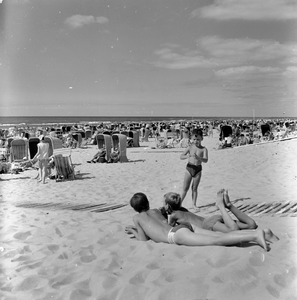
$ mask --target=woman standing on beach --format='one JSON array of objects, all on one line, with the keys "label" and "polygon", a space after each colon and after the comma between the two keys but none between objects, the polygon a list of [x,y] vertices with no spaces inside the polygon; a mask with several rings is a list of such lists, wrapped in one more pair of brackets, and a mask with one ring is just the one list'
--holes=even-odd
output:
[{"label": "woman standing on beach", "polygon": [[181,154],[180,159],[188,159],[188,163],[186,167],[186,172],[184,177],[184,181],[183,188],[181,195],[181,202],[184,200],[192,182],[192,206],[194,209],[197,208],[196,201],[197,203],[198,190],[198,186],[200,182],[202,175],[202,163],[208,163],[208,152],[207,148],[202,146],[201,143],[203,139],[203,134],[201,130],[199,130],[192,136],[192,142],[186,150]]},{"label": "woman standing on beach", "polygon": [[48,156],[49,144],[44,142],[44,135],[42,135],[38,138],[40,139],[40,143],[37,144],[38,151],[32,160],[38,159],[39,169],[39,180],[37,181],[41,182],[42,181],[44,185],[46,183],[45,180],[45,179],[47,175],[48,161]]}]

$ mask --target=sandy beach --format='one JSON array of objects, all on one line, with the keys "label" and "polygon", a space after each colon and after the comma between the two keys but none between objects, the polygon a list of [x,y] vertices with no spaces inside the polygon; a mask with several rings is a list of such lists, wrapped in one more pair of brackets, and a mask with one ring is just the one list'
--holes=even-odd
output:
[{"label": "sandy beach", "polygon": [[[135,213],[128,203],[134,193],[142,192],[147,195],[152,208],[160,207],[165,193],[172,191],[181,193],[186,162],[179,159],[183,148],[153,149],[155,143],[152,138],[149,142],[141,142],[139,147],[127,148],[128,163],[104,164],[87,164],[97,151],[96,145],[89,145],[85,148],[73,149],[71,155],[77,175],[75,180],[56,181],[48,179],[45,185],[38,183],[36,179],[37,171],[32,169],[16,174],[1,174],[1,233],[0,254],[1,258],[0,299],[13,299],[108,300],[156,300],[241,299],[297,299],[297,206],[288,213],[273,214],[269,213],[258,214],[253,217],[261,228],[269,228],[281,239],[276,243],[271,244],[269,253],[252,243],[229,247],[210,246],[202,247],[190,247],[139,241],[130,238],[125,232],[125,226],[133,224],[132,218]],[[297,203],[297,139],[244,146],[217,151],[218,132],[212,137],[205,137],[202,144],[209,149],[209,162],[203,165],[203,176],[199,187],[198,205],[205,206],[214,203],[217,191],[222,188],[228,189],[232,201],[242,199],[246,203]],[[189,192],[184,202],[184,207],[191,207],[191,196]],[[211,214],[207,209],[201,208],[199,214]],[[88,209],[92,204],[96,209]]]}]

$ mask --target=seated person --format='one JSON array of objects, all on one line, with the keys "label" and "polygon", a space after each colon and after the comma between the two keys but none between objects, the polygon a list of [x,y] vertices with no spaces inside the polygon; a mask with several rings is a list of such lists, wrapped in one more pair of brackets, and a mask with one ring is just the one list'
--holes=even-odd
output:
[{"label": "seated person", "polygon": [[246,136],[242,133],[241,135],[240,133],[239,142],[239,146],[244,145],[250,144],[249,143],[249,141]]},{"label": "seated person", "polygon": [[160,215],[156,210],[150,210],[149,202],[145,194],[141,193],[137,193],[130,199],[130,204],[132,208],[139,213],[133,217],[133,219],[135,226],[127,226],[125,230],[127,234],[133,234],[139,241],[146,241],[150,239],[156,242],[161,242],[165,243],[189,246],[209,246],[213,245],[222,246],[235,245],[244,242],[254,242],[259,245],[267,251],[268,249],[267,237],[264,230],[257,229],[257,230],[234,231],[226,233],[208,231],[208,230],[201,229],[195,233],[190,223],[180,224],[174,227],[173,227],[159,219]]}]

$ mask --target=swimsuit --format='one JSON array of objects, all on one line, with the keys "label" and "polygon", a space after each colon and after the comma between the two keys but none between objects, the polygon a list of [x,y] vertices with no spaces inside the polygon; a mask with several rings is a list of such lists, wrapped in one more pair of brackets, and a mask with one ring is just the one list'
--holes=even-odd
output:
[{"label": "swimsuit", "polygon": [[195,165],[188,163],[186,167],[186,169],[190,174],[193,178],[194,177],[199,173],[202,171],[202,165]]},{"label": "swimsuit", "polygon": [[182,228],[187,228],[191,231],[194,232],[194,231],[190,223],[183,223],[185,224],[181,224],[174,226],[176,227],[172,227],[168,233],[168,243],[171,244],[176,244],[176,242],[174,240],[174,236],[177,231]]},{"label": "swimsuit", "polygon": [[216,215],[209,217],[204,220],[202,224],[202,229],[210,230],[213,231],[213,226],[218,222],[224,223],[223,219],[221,215]]}]

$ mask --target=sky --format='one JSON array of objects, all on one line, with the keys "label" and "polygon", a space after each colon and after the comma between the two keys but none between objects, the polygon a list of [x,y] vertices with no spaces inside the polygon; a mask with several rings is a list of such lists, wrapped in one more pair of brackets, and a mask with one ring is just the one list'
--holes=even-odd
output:
[{"label": "sky", "polygon": [[0,116],[176,116],[201,117],[297,117],[297,0],[82,0],[0,0]]}]

